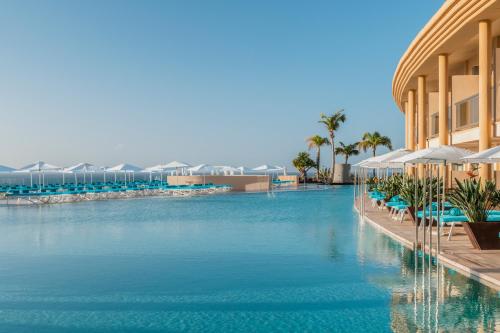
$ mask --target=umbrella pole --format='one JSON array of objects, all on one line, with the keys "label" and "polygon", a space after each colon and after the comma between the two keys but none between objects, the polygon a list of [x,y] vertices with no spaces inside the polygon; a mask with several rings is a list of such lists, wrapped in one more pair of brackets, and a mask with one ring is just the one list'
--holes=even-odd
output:
[{"label": "umbrella pole", "polygon": [[429,261],[429,266],[430,268],[432,257],[432,233],[433,221],[432,217],[433,189],[432,183],[433,181],[433,177],[432,166],[428,164],[429,182],[429,199],[430,203],[429,204],[430,208],[429,213]]},{"label": "umbrella pole", "polygon": [[438,165],[436,170],[437,186],[437,218],[436,216],[437,224],[437,246],[436,261],[438,258],[439,253],[440,255],[440,223],[441,207],[440,192],[441,188],[440,183],[440,171],[439,173],[440,166]]},{"label": "umbrella pole", "polygon": [[419,220],[417,215],[418,211],[418,180],[416,174],[413,175],[414,183],[414,209],[415,229],[415,245],[417,251],[419,244]]}]

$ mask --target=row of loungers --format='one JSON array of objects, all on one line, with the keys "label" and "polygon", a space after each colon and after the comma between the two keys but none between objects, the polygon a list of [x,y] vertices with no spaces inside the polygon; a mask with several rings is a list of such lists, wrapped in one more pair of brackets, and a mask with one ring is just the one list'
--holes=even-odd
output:
[{"label": "row of loungers", "polygon": [[111,199],[151,196],[186,196],[193,195],[210,194],[231,191],[231,185],[198,184],[188,185],[170,185],[165,182],[156,181],[152,182],[135,181],[133,182],[113,182],[86,184],[53,184],[42,186],[35,185],[33,186],[20,185],[10,186],[6,185],[0,186],[0,194],[5,200],[7,204],[38,204],[72,202]]},{"label": "row of loungers", "polygon": [[[419,210],[416,214],[409,208],[413,206],[407,203],[398,195],[391,198],[387,201],[385,194],[378,191],[367,192],[372,202],[372,207],[377,207],[381,209],[387,208],[392,219],[397,220],[402,223],[406,215],[411,217],[413,223],[415,223],[423,218],[424,214],[424,210]],[[441,211],[438,211],[437,203],[433,202],[430,210],[428,206],[425,209],[426,223],[432,218],[433,222],[438,222],[438,216],[441,226],[449,226],[448,239],[449,241],[451,239],[453,232],[453,228],[456,224],[469,223],[468,219],[461,210],[455,207],[448,202],[444,202]],[[496,210],[492,210],[488,212],[488,222],[500,222],[500,211]]]}]

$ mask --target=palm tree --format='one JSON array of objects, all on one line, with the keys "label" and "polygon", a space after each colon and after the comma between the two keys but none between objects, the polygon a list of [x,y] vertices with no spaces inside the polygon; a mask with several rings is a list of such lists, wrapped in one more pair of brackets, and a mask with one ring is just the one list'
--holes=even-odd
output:
[{"label": "palm tree", "polygon": [[331,149],[332,158],[331,163],[331,179],[333,183],[335,168],[335,143],[334,141],[336,132],[340,126],[340,124],[346,122],[346,117],[343,109],[339,109],[341,110],[336,111],[333,115],[329,116],[322,113],[320,116],[319,124],[320,123],[324,124],[329,134]]},{"label": "palm tree", "polygon": [[350,144],[346,145],[342,142],[339,142],[340,147],[335,148],[335,154],[338,155],[344,155],[345,157],[345,164],[348,164],[348,158],[351,156],[355,156],[359,154],[359,150],[357,148],[359,143]]},{"label": "palm tree", "polygon": [[330,143],[328,139],[329,138],[322,137],[318,135],[315,135],[310,137],[305,141],[307,141],[309,150],[315,148],[317,149],[316,158],[317,179],[319,182],[320,161],[321,147],[325,145],[329,145]]},{"label": "palm tree", "polygon": [[294,166],[299,172],[302,177],[303,177],[305,183],[307,180],[307,171],[315,166],[315,162],[310,158],[309,153],[305,152],[299,152],[297,156],[292,162]]},{"label": "palm tree", "polygon": [[381,146],[385,146],[386,147],[390,150],[392,150],[392,145],[391,140],[389,137],[385,136],[381,136],[379,132],[375,131],[376,132],[370,133],[368,132],[363,135],[362,140],[358,145],[361,150],[362,148],[365,153],[368,149],[371,149],[372,151],[373,156],[376,156],[376,151],[377,147]]}]

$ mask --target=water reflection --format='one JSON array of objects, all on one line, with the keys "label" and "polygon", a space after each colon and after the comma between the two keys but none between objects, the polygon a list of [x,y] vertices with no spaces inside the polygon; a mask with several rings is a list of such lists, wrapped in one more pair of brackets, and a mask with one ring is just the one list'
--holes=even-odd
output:
[{"label": "water reflection", "polygon": [[396,332],[445,332],[454,331],[477,332],[500,332],[500,299],[497,291],[462,275],[453,270],[446,267],[420,252],[416,253],[398,244],[386,236],[374,231],[372,227],[360,221],[358,225],[358,260],[367,263],[374,263],[378,265],[400,267],[399,274],[389,281],[373,276],[369,277],[374,283],[391,291],[391,329]]}]

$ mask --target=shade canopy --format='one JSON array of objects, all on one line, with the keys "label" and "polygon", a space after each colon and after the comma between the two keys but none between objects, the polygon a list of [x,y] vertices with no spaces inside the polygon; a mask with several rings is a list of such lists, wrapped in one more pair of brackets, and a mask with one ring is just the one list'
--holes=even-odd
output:
[{"label": "shade canopy", "polygon": [[476,153],[472,154],[463,158],[463,161],[467,163],[495,163],[500,162],[500,146],[498,146]]},{"label": "shade canopy", "polygon": [[430,164],[449,163],[462,164],[464,163],[463,158],[472,154],[473,153],[469,150],[453,146],[444,145],[440,145],[440,146],[423,149],[393,160],[393,162],[398,163],[423,164]]},{"label": "shade canopy", "polygon": [[123,163],[108,169],[105,171],[112,172],[141,172],[143,169],[134,165],[125,163]]},{"label": "shade canopy", "polygon": [[236,168],[242,175],[245,174],[252,173],[252,169],[248,168],[244,166],[241,166]]},{"label": "shade canopy", "polygon": [[8,166],[0,165],[0,173],[5,173],[14,172],[16,169],[9,167]]},{"label": "shade canopy", "polygon": [[166,169],[170,169],[187,168],[192,166],[188,164],[183,162],[175,161],[173,161],[165,165],[162,166]]},{"label": "shade canopy", "polygon": [[164,167],[166,166],[165,165],[160,164],[153,166],[144,169],[145,172],[164,172],[169,169]]},{"label": "shade canopy", "polygon": [[233,172],[238,172],[241,171],[237,168],[232,166],[215,166],[216,169],[223,172],[230,172],[235,173]]},{"label": "shade canopy", "polygon": [[252,169],[252,171],[257,172],[274,172],[281,171],[284,169],[281,167],[273,166],[265,164],[263,165],[262,165]]},{"label": "shade canopy", "polygon": [[214,166],[206,164],[201,164],[187,169],[191,174],[195,173],[202,174],[208,174],[213,172],[217,170],[216,169]]},{"label": "shade canopy", "polygon": [[89,172],[98,172],[102,170],[98,167],[89,163],[79,163],[75,165],[64,169],[64,173],[65,172],[75,173],[80,172],[84,173]]},{"label": "shade canopy", "polygon": [[355,166],[367,168],[402,168],[404,165],[400,162],[395,162],[396,159],[406,156],[412,153],[413,151],[406,149],[403,148],[392,151],[385,154],[369,158],[362,161],[355,165]]},{"label": "shade canopy", "polygon": [[42,161],[39,161],[32,164],[26,166],[16,171],[17,172],[33,172],[52,171],[58,171],[62,169],[62,168],[57,166],[46,163]]}]

